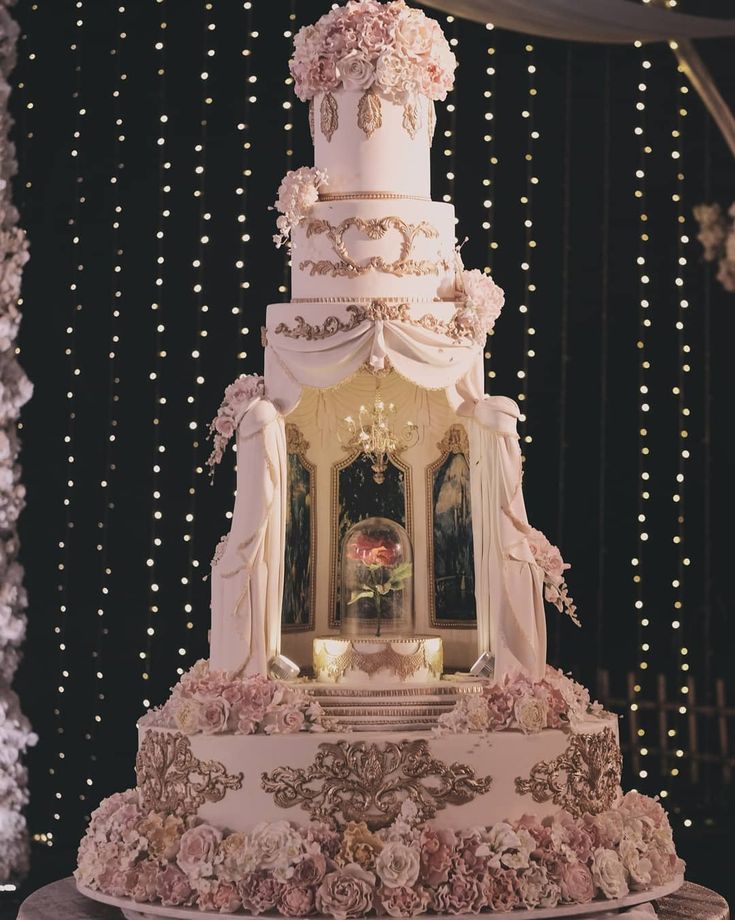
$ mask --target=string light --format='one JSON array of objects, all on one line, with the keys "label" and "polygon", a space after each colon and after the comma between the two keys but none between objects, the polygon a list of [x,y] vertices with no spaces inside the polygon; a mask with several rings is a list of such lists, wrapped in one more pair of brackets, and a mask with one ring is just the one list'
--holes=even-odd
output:
[{"label": "string light", "polygon": [[[678,78],[675,127],[672,131],[672,144],[671,155],[675,168],[675,188],[672,198],[675,205],[676,221],[676,269],[674,277],[674,294],[677,305],[674,327],[677,346],[677,380],[673,390],[676,405],[677,459],[672,495],[674,518],[674,530],[673,541],[676,559],[676,576],[672,584],[674,591],[671,625],[677,654],[679,705],[677,711],[678,719],[674,737],[682,738],[685,734],[682,729],[689,706],[687,673],[689,669],[688,654],[684,632],[685,580],[686,571],[691,562],[685,540],[685,493],[686,468],[690,459],[689,440],[689,428],[691,412],[686,399],[686,382],[691,369],[691,348],[688,342],[686,325],[689,303],[686,297],[684,274],[687,263],[687,246],[689,242],[684,211],[685,180],[683,154],[683,136],[687,111],[686,104],[689,88],[680,67],[677,67]],[[680,739],[675,745],[675,758],[684,757],[684,742]],[[680,769],[675,765],[670,771],[675,776]]]},{"label": "string light", "polygon": [[[486,174],[482,181],[483,207],[487,213],[482,225],[486,233],[486,271],[491,271],[493,266],[493,256],[499,245],[495,238],[494,223],[494,200],[496,168],[498,161],[496,150],[495,129],[496,61],[496,48],[494,42],[494,25],[486,22],[485,27],[490,34],[487,47],[488,63],[485,72],[487,79],[483,95],[485,100],[484,106],[485,132],[483,139],[486,146]],[[487,362],[492,361],[491,338],[484,356]],[[494,379],[497,373],[488,365],[487,374],[490,379]]]},{"label": "string light", "polygon": [[[285,137],[286,172],[293,168],[294,144],[294,131],[293,118],[296,98],[294,88],[294,81],[289,72],[284,80],[285,90],[285,96],[282,106],[284,113],[284,122],[283,126]],[[296,26],[296,5],[295,0],[289,0],[288,24],[283,34],[287,44],[287,53],[289,58],[292,50],[292,42]],[[278,289],[281,294],[285,295],[289,292],[291,259],[288,247],[283,247],[283,277]]]},{"label": "string light", "polygon": [[122,268],[124,253],[120,229],[123,212],[120,185],[124,163],[122,162],[126,128],[123,113],[122,96],[127,78],[123,64],[123,50],[127,35],[124,28],[126,9],[125,5],[117,5],[118,25],[115,31],[115,42],[110,52],[113,61],[115,76],[111,108],[113,124],[113,157],[110,178],[113,217],[111,221],[113,261],[111,277],[110,339],[108,355],[108,418],[103,477],[100,481],[99,517],[97,523],[99,537],[96,548],[99,555],[100,575],[95,640],[92,655],[92,664],[96,689],[92,696],[92,710],[90,726],[84,737],[88,744],[90,767],[85,781],[88,788],[94,785],[93,773],[97,760],[96,745],[99,725],[102,721],[102,703],[104,699],[104,651],[109,630],[105,618],[112,577],[112,565],[109,552],[110,519],[115,506],[111,499],[113,482],[117,477],[116,451],[119,393],[120,386],[118,352],[120,346],[122,293]]},{"label": "string light", "polygon": [[[636,698],[631,705],[631,711],[639,711],[637,699],[641,696],[643,679],[641,672],[646,672],[649,666],[650,638],[650,617],[644,599],[643,562],[648,546],[648,504],[651,498],[651,451],[649,439],[649,420],[652,414],[650,389],[649,384],[651,365],[647,350],[648,334],[651,324],[651,307],[647,258],[650,241],[649,217],[647,211],[647,158],[652,153],[647,138],[646,96],[647,82],[652,63],[643,51],[636,100],[637,124],[633,131],[639,140],[639,160],[635,175],[635,195],[639,211],[639,238],[637,262],[638,271],[639,327],[636,345],[638,356],[638,483],[636,508],[637,512],[637,553],[632,562],[634,593],[634,606],[638,624],[639,662],[633,687]],[[642,725],[637,732],[640,743],[638,753],[642,759],[649,753],[645,745],[646,728]],[[648,771],[642,762],[639,768],[639,778],[647,779]],[[642,48],[641,42],[636,42],[636,47]]]},{"label": "string light", "polygon": [[[442,196],[445,202],[450,203],[455,200],[456,172],[457,105],[457,85],[456,81],[450,93],[445,107],[449,117],[449,123],[443,132],[444,141],[443,154],[446,161],[446,170],[445,177],[447,181],[447,192]],[[454,16],[450,15],[446,17],[447,24],[451,26],[451,35],[449,39],[449,43],[455,53],[459,43],[458,36],[458,25]]]},{"label": "string light", "polygon": [[[18,37],[19,47],[18,57],[24,57],[25,65],[22,72],[28,75],[18,80],[12,91],[20,97],[18,107],[19,113],[17,133],[19,140],[19,162],[22,167],[30,158],[30,151],[34,136],[33,124],[36,107],[35,101],[32,97],[29,82],[32,83],[38,60],[38,55],[32,42],[36,26],[33,20],[39,9],[39,3],[31,3],[30,8],[31,20]],[[22,185],[22,192],[17,201],[18,210],[23,213],[25,204],[25,195],[32,190],[32,177],[27,175]],[[16,76],[22,73],[19,67]],[[19,431],[23,424],[19,421]]]},{"label": "string light", "polygon": [[527,42],[524,47],[526,55],[526,67],[528,83],[528,97],[521,115],[527,126],[527,143],[524,157],[526,166],[526,189],[520,200],[523,207],[524,227],[524,255],[521,267],[523,274],[523,302],[518,306],[523,318],[523,351],[521,367],[517,372],[521,387],[517,399],[521,403],[520,424],[521,438],[524,444],[529,445],[533,440],[527,429],[528,401],[528,388],[530,361],[536,354],[531,344],[535,331],[530,321],[530,307],[537,288],[532,275],[532,268],[536,245],[534,230],[533,193],[539,182],[534,163],[535,143],[541,135],[535,126],[534,117],[536,98],[538,94],[536,77],[537,69],[534,45]]},{"label": "string light", "polygon": [[69,665],[67,623],[69,612],[69,583],[70,545],[75,525],[74,516],[75,478],[76,391],[80,384],[81,369],[78,363],[76,333],[79,316],[83,309],[82,294],[83,262],[81,229],[84,224],[82,217],[85,203],[84,178],[80,155],[86,110],[82,98],[82,53],[84,14],[83,0],[75,0],[73,11],[73,37],[69,47],[73,66],[73,131],[69,149],[70,171],[73,176],[73,204],[68,223],[71,244],[70,261],[72,274],[69,289],[70,312],[65,332],[64,352],[67,360],[68,378],[66,394],[66,422],[64,440],[64,449],[66,457],[65,482],[61,491],[64,511],[64,530],[58,545],[60,551],[57,590],[59,600],[54,633],[57,639],[58,654],[56,698],[53,711],[58,738],[57,763],[48,770],[55,780],[53,820],[57,825],[61,821],[64,797],[69,795],[74,781],[62,767],[66,758],[66,726],[65,695],[70,677]]},{"label": "string light", "polygon": [[[214,45],[216,27],[214,3],[208,0],[203,5],[203,47],[201,81],[202,92],[199,141],[195,146],[195,186],[194,195],[199,205],[197,255],[193,262],[195,278],[193,287],[196,305],[196,340],[191,355],[193,362],[193,386],[187,398],[189,417],[188,425],[192,439],[192,472],[189,489],[189,502],[185,520],[183,539],[187,549],[187,573],[180,579],[185,589],[183,610],[186,629],[192,630],[193,594],[193,580],[199,574],[200,562],[196,554],[195,537],[197,502],[197,488],[204,471],[202,466],[200,434],[201,424],[198,417],[198,395],[205,379],[202,369],[202,351],[208,335],[207,323],[209,308],[204,290],[207,252],[211,241],[211,213],[207,211],[206,182],[208,127],[208,111],[214,100],[210,94],[208,81],[216,52]],[[178,655],[185,659],[189,650],[183,645],[178,648]],[[176,670],[180,676],[185,670],[183,662]]]},{"label": "string light", "polygon": [[244,361],[247,356],[243,339],[250,331],[244,324],[246,292],[250,287],[250,282],[247,277],[247,248],[251,238],[248,228],[249,183],[252,176],[251,156],[254,136],[251,125],[252,108],[257,102],[257,76],[254,72],[253,63],[253,43],[258,37],[258,32],[253,30],[253,2],[246,0],[241,7],[246,12],[244,32],[246,42],[241,52],[245,63],[245,79],[244,108],[241,121],[236,125],[241,138],[241,163],[239,184],[236,189],[236,195],[241,199],[237,215],[239,243],[238,257],[235,265],[238,275],[238,293],[237,304],[232,310],[235,320],[238,362]]},{"label": "string light", "polygon": [[171,194],[170,162],[167,158],[167,134],[169,118],[167,111],[166,37],[167,33],[166,0],[152,0],[157,10],[158,32],[154,42],[158,111],[158,123],[156,141],[158,173],[158,202],[154,249],[156,257],[153,298],[150,304],[154,346],[153,368],[149,376],[152,386],[153,397],[152,420],[153,425],[152,438],[153,443],[150,542],[146,561],[149,595],[143,650],[139,653],[142,663],[143,696],[142,703],[146,710],[151,705],[149,685],[153,645],[156,633],[156,621],[159,610],[159,586],[158,558],[163,546],[161,523],[162,519],[165,449],[162,439],[162,422],[167,406],[167,400],[162,388],[162,370],[167,353],[165,337],[166,331],[164,307],[165,301],[165,244],[166,226],[170,216],[168,201]]}]

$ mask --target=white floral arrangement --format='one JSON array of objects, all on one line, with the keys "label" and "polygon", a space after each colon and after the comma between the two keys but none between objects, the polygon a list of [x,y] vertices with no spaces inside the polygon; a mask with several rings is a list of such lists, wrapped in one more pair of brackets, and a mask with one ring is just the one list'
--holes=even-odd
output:
[{"label": "white floral arrangement", "polygon": [[223,671],[210,670],[207,660],[201,660],[185,673],[173,689],[170,697],[163,707],[149,711],[140,721],[142,726],[175,728],[186,734],[291,734],[303,731],[324,732],[332,727],[319,703],[300,688],[259,676],[237,677]]},{"label": "white floral arrangement", "polygon": [[726,291],[735,293],[735,204],[731,205],[726,215],[719,204],[701,204],[694,207],[693,212],[699,226],[697,237],[703,248],[704,261],[718,263],[717,279]]},{"label": "white floral arrangement", "polygon": [[563,810],[543,819],[534,816],[456,831],[424,822],[415,804],[407,800],[392,825],[374,832],[363,822],[352,822],[343,827],[315,821],[296,827],[284,820],[257,824],[249,833],[225,831],[199,820],[143,810],[136,789],[105,799],[94,813],[78,853],[77,885],[117,898],[224,913],[275,914],[296,919],[314,915],[346,920],[368,916],[410,917],[428,913],[462,915],[540,908],[618,899],[632,892],[652,890],[683,875],[684,864],[676,855],[670,825],[661,804],[650,798],[631,791],[609,810],[576,818]]},{"label": "white floral arrangement", "polygon": [[213,449],[207,461],[211,471],[221,462],[226,448],[244,414],[253,402],[264,395],[264,379],[261,375],[251,374],[240,376],[226,388],[223,400],[214,419],[210,425],[210,435],[213,440]]},{"label": "white floral arrangement", "polygon": [[25,232],[18,224],[19,216],[12,200],[12,178],[17,171],[15,149],[10,137],[13,121],[8,110],[8,101],[11,89],[7,79],[15,64],[19,27],[10,15],[7,0],[0,0],[0,883],[16,881],[28,871],[28,828],[22,810],[28,800],[27,772],[21,757],[37,740],[11,686],[20,658],[20,649],[25,637],[27,597],[23,583],[24,571],[18,561],[19,541],[17,523],[25,503],[25,494],[18,457],[21,448],[16,430],[21,408],[31,398],[33,387],[16,358],[16,344],[21,318],[19,302],[23,269],[29,257],[29,247]]},{"label": "white floral arrangement", "polygon": [[279,187],[278,196],[273,208],[280,213],[276,221],[278,232],[273,238],[278,248],[290,241],[292,231],[306,218],[319,199],[319,190],[327,181],[327,171],[312,167],[302,167],[286,173]]},{"label": "white floral arrangement", "polygon": [[558,548],[552,544],[542,532],[533,528],[527,528],[526,537],[532,554],[536,563],[543,573],[544,583],[544,595],[546,600],[555,606],[560,613],[565,613],[577,627],[582,627],[577,614],[577,609],[573,599],[569,594],[568,587],[563,573],[572,566],[564,561]]},{"label": "white floral arrangement", "polygon": [[432,100],[444,100],[453,85],[457,61],[438,23],[417,9],[411,9],[401,0],[385,3],[374,0],[351,0],[343,6],[333,8],[313,25],[303,27],[295,36],[293,56],[289,64],[297,96],[306,102],[319,93],[331,92],[341,87],[348,90],[377,92],[390,101],[403,104],[420,93]]},{"label": "white floral arrangement", "polygon": [[438,735],[514,730],[529,734],[535,734],[547,729],[571,730],[582,720],[591,716],[614,718],[604,712],[600,703],[592,702],[587,689],[560,671],[547,665],[544,679],[535,682],[522,675],[507,676],[502,683],[487,682],[480,694],[463,696],[449,712],[440,715],[434,733]]},{"label": "white floral arrangement", "polygon": [[502,310],[505,300],[504,292],[494,281],[490,275],[477,269],[467,270],[462,268],[459,273],[459,291],[461,299],[455,311],[454,323],[458,330],[480,344],[484,344]]}]

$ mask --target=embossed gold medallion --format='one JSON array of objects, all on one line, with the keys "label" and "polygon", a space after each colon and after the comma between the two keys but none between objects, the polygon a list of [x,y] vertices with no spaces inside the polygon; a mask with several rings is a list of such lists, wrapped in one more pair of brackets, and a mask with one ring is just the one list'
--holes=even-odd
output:
[{"label": "embossed gold medallion", "polygon": [[281,808],[300,806],[314,819],[329,818],[342,825],[352,821],[364,821],[372,829],[388,826],[398,815],[404,801],[410,800],[416,805],[422,820],[428,820],[447,805],[462,805],[489,791],[492,781],[491,776],[477,777],[471,766],[456,763],[449,765],[431,756],[426,740],[404,740],[397,743],[340,742],[320,744],[312,766],[303,769],[280,767],[260,777],[263,790],[272,794],[275,802]]},{"label": "embossed gold medallion", "polygon": [[621,779],[622,757],[616,737],[612,729],[606,727],[602,732],[573,734],[569,745],[563,753],[554,759],[537,763],[532,769],[528,779],[518,777],[515,783],[518,794],[530,794],[537,803],[551,801],[576,817],[586,814],[596,815],[612,807],[617,795]]},{"label": "embossed gold medallion", "polygon": [[230,774],[223,764],[215,760],[205,761],[199,760],[192,752],[189,738],[181,733],[148,730],[145,734],[136,758],[136,775],[141,804],[144,810],[169,812],[182,817],[196,814],[198,808],[207,801],[214,802],[221,801],[229,790],[236,790],[242,787],[243,773]]}]

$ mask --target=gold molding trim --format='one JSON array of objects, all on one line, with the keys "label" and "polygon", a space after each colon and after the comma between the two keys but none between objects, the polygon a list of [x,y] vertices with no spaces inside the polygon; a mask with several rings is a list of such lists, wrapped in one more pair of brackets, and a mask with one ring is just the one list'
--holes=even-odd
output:
[{"label": "gold molding trim", "polygon": [[550,801],[577,817],[587,814],[595,815],[610,808],[614,804],[620,784],[622,765],[622,757],[617,739],[612,729],[607,727],[599,732],[572,735],[568,746],[562,754],[552,760],[539,762],[532,767],[529,778],[516,777],[515,786],[518,794],[530,794],[536,802],[541,803]]},{"label": "gold molding trim", "polygon": [[[424,668],[437,680],[441,678],[443,670],[443,655],[441,639],[437,637],[417,637],[401,640],[392,640],[388,637],[384,640],[370,640],[385,647],[376,653],[361,652],[356,646],[356,641],[340,638],[320,637],[313,640],[313,665],[316,680],[339,681],[348,671],[356,669],[371,675],[385,668],[405,681]],[[398,652],[391,646],[395,644],[409,644],[418,644],[417,650],[405,655]],[[340,646],[341,650],[334,653],[329,652],[325,646],[329,641]],[[426,645],[436,646],[433,650]]]},{"label": "gold molding trim", "polygon": [[[345,303],[356,304],[372,304],[376,298],[372,297],[334,296],[323,297],[293,298],[287,303],[293,304],[308,303],[330,304],[335,303],[343,304]],[[450,303],[457,304],[455,297],[447,298],[436,297],[430,300],[424,297],[413,297],[392,295],[380,297],[380,302],[391,303]],[[265,330],[266,327],[261,327]]]},{"label": "gold molding trim", "polygon": [[319,201],[332,201],[356,199],[357,200],[414,200],[428,202],[432,201],[430,196],[407,195],[395,192],[373,191],[351,191],[353,192],[329,193],[327,192],[319,194]]},{"label": "gold molding trim", "polygon": [[[340,624],[337,618],[335,609],[336,605],[339,555],[338,540],[339,506],[339,474],[363,454],[361,450],[354,450],[343,460],[332,464],[331,473],[330,579],[328,624],[330,628],[338,628]],[[404,476],[405,529],[411,541],[413,536],[413,500],[412,473],[410,465],[404,463],[394,454],[390,454],[390,461]]]},{"label": "gold molding trim", "polygon": [[339,125],[338,103],[331,92],[326,92],[322,98],[320,106],[320,128],[327,141],[330,142]]},{"label": "gold molding trim", "polygon": [[[301,271],[309,270],[310,276],[355,277],[374,271],[400,276],[414,276],[437,275],[442,271],[448,271],[449,265],[446,259],[429,260],[425,259],[418,260],[410,258],[417,236],[432,240],[439,238],[439,231],[426,221],[410,225],[400,217],[389,216],[382,218],[370,218],[350,217],[335,226],[325,219],[311,220],[306,225],[306,238],[319,234],[326,234],[339,261],[321,260],[304,260],[298,265]],[[402,238],[400,253],[397,259],[389,262],[381,256],[371,256],[364,262],[360,263],[351,256],[344,239],[345,235],[352,227],[362,232],[371,240],[383,239],[389,230],[397,230]]]},{"label": "gold molding trim", "polygon": [[380,97],[373,90],[368,90],[363,95],[358,103],[357,120],[357,125],[369,139],[374,132],[382,126],[382,107]]},{"label": "gold molding trim", "polygon": [[454,629],[468,630],[477,628],[477,621],[446,620],[438,621],[436,617],[436,605],[434,551],[433,479],[435,473],[451,454],[463,454],[469,466],[470,459],[469,450],[469,437],[466,429],[461,423],[449,426],[444,436],[436,445],[440,453],[438,458],[426,467],[425,485],[426,489],[427,529],[427,568],[429,611],[429,620],[432,627],[440,629]]},{"label": "gold molding trim", "polygon": [[193,754],[189,738],[181,733],[147,730],[137,754],[135,769],[139,795],[143,809],[169,812],[184,817],[196,814],[199,807],[207,801],[214,802],[222,801],[228,791],[242,788],[244,773],[230,774],[222,763],[214,760],[202,761]]},{"label": "gold molding trim", "polygon": [[377,689],[350,688],[347,684],[339,687],[304,687],[306,693],[317,699],[333,697],[355,698],[374,697],[396,698],[415,697],[432,697],[473,695],[482,694],[484,683],[460,682],[447,681],[441,685],[433,686],[428,689],[424,687],[411,687],[393,686]]},{"label": "gold molding trim", "polygon": [[309,487],[311,500],[310,515],[310,557],[312,561],[309,590],[311,605],[308,622],[299,624],[281,624],[281,630],[285,633],[293,633],[313,631],[315,623],[316,599],[316,573],[317,551],[317,469],[316,465],[308,460],[306,454],[310,446],[309,442],[305,439],[301,430],[296,424],[286,421],[285,428],[287,453],[297,455],[300,462],[309,475]]},{"label": "gold molding trim", "polygon": [[449,765],[432,757],[426,740],[375,743],[342,741],[320,744],[312,765],[304,769],[285,766],[260,775],[262,788],[273,795],[275,804],[283,809],[300,805],[314,820],[328,818],[339,824],[364,821],[372,830],[387,826],[397,817],[405,800],[411,800],[416,806],[422,820],[429,820],[448,805],[466,804],[490,790],[492,776],[478,777],[469,765],[456,763]]}]

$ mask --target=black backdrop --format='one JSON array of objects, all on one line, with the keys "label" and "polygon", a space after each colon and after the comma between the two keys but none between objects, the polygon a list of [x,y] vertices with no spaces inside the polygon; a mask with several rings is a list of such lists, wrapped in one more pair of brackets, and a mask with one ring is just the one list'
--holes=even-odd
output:
[{"label": "black backdrop", "polygon": [[[294,101],[286,80],[291,30],[327,10],[327,0],[172,0],[24,1],[15,10],[23,30],[13,98],[20,169],[14,192],[33,248],[25,276],[21,360],[37,388],[22,422],[28,501],[21,528],[30,604],[26,658],[16,684],[41,740],[29,758],[32,794],[28,820],[34,835],[51,833],[65,870],[85,817],[102,796],[132,783],[136,720],[146,700],[159,704],[180,670],[206,654],[209,558],[226,525],[234,477],[225,467],[211,486],[201,467],[209,451],[203,435],[224,387],[239,372],[261,370],[260,328],[267,302],[287,299],[285,254],[272,246],[273,215],[267,212],[285,170],[312,162],[304,106]],[[727,628],[733,490],[727,431],[732,416],[730,374],[734,304],[703,266],[690,210],[698,201],[731,197],[732,158],[693,92],[687,95],[679,161],[670,156],[682,97],[673,56],[665,46],[608,48],[537,40],[439,16],[457,42],[460,66],[453,113],[440,105],[432,193],[455,201],[467,266],[490,266],[508,298],[491,344],[489,388],[514,397],[525,391],[526,498],[531,517],[574,565],[568,577],[585,626],[581,632],[551,612],[550,657],[594,688],[607,670],[614,698],[621,698],[642,654],[632,558],[640,555],[650,648],[641,694],[653,701],[661,674],[671,700],[680,702],[680,646],[685,645],[700,704],[715,703],[715,679],[724,678],[732,699],[731,633]],[[626,777],[651,794],[665,788],[683,836],[725,820],[727,801],[714,720],[702,717],[697,749],[713,756],[692,784],[686,744],[679,778],[661,777],[665,764],[656,754],[657,716],[648,714],[648,777]],[[648,213],[648,402],[649,540],[639,553],[640,266],[640,209]],[[683,505],[671,502],[681,444],[677,397],[682,340],[691,346],[685,394],[689,451]],[[681,273],[689,303],[683,340],[677,334],[676,171],[690,241]],[[683,508],[687,566],[679,631],[671,629],[678,548],[672,541]],[[730,44],[712,40],[704,50],[727,98],[735,98]],[[645,135],[634,134],[641,80],[647,85]],[[636,198],[641,144],[647,142],[645,198]],[[530,62],[536,67],[532,122],[527,118]],[[531,163],[525,159],[529,128],[539,131]],[[701,4],[693,12],[718,12],[717,4]],[[667,723],[684,729],[674,710]]]}]

